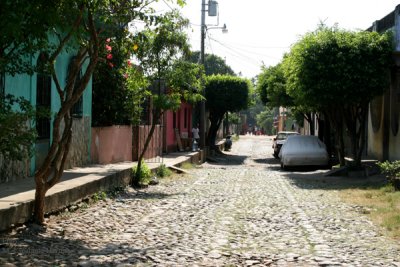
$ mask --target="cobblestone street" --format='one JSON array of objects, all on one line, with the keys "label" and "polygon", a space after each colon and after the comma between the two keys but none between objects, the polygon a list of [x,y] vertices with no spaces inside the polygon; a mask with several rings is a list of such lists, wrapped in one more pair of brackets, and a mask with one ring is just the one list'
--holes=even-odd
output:
[{"label": "cobblestone street", "polygon": [[325,171],[303,172],[284,172],[280,170],[279,163],[272,155],[271,140],[264,136],[242,136],[240,141],[234,143],[228,157],[216,157],[217,161],[204,164],[200,167],[190,170],[191,174],[178,178],[161,180],[161,184],[138,191],[131,189],[114,200],[108,199],[71,213],[49,218],[46,232],[35,226],[21,227],[8,234],[0,235],[0,266],[96,266],[100,265],[121,266],[400,266],[400,242],[383,237],[378,229],[360,211],[360,207],[349,205],[340,201],[335,190],[329,190],[307,183],[302,183],[299,177],[306,175],[318,177]]}]

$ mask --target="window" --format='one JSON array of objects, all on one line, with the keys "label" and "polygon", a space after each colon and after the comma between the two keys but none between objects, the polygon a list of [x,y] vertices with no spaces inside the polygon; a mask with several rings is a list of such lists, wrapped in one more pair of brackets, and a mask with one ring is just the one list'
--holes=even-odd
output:
[{"label": "window", "polygon": [[4,97],[5,95],[5,73],[0,73],[0,97]]},{"label": "window", "polygon": [[[80,118],[83,116],[83,95],[81,95],[81,96],[78,100],[73,106],[71,110],[71,113],[73,117]],[[80,69],[78,74],[75,80],[74,91],[75,91],[78,86],[80,81],[82,77],[82,69]],[[74,61],[75,57],[72,57],[71,59],[68,67],[67,78],[68,79],[70,70]]]},{"label": "window", "polygon": [[[51,77],[49,74],[42,72],[37,73],[36,94],[36,106],[38,111],[45,111],[49,112],[51,105]],[[50,117],[38,116],[36,119],[36,126],[38,137],[38,139],[46,139],[50,138]],[[47,58],[47,54],[41,53],[38,59],[38,67],[43,66]]]},{"label": "window", "polygon": [[188,109],[186,108],[184,108],[184,128],[187,129],[187,123],[188,113]]},{"label": "window", "polygon": [[176,123],[177,119],[176,121],[177,114],[175,111],[173,114],[173,129],[177,128],[176,127]]}]

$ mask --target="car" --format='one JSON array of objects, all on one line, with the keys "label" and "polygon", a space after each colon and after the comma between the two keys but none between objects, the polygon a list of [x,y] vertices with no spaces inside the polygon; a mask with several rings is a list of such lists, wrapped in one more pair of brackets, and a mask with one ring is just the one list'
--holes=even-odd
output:
[{"label": "car", "polygon": [[279,158],[279,153],[282,146],[285,142],[288,136],[295,135],[299,135],[299,133],[290,131],[280,131],[282,132],[278,132],[276,136],[273,140],[273,142],[272,147],[274,151],[273,154],[275,158]]},{"label": "car", "polygon": [[330,166],[329,157],[325,144],[315,136],[303,135],[293,135],[288,137],[281,149],[279,155],[282,169],[287,169],[287,167],[310,166],[314,166],[326,168]]}]

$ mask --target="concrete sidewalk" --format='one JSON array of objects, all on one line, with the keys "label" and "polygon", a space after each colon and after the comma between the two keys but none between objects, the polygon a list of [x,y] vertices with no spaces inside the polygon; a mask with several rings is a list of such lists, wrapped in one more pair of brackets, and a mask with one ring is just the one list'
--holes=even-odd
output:
[{"label": "concrete sidewalk", "polygon": [[[46,194],[46,213],[53,212],[68,206],[73,203],[81,200],[100,191],[105,191],[120,186],[125,186],[129,184],[132,167],[138,162],[124,162],[122,163],[103,165],[94,165],[81,168],[76,168],[64,171],[63,175],[59,183],[50,189]],[[28,179],[8,183],[0,184],[0,232],[12,227],[16,224],[23,223],[29,220],[33,212],[35,189],[35,183],[33,178],[26,178]],[[204,162],[202,150],[197,152],[187,152],[171,153],[159,159],[146,162],[150,169],[155,170],[162,162],[167,166],[179,166],[185,162],[197,163]]]}]

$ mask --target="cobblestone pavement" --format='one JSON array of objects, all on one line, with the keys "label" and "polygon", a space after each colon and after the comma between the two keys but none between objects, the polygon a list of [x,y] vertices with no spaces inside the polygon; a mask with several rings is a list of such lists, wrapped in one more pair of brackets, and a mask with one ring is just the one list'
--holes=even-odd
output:
[{"label": "cobblestone pavement", "polygon": [[300,181],[295,176],[322,176],[320,171],[295,174],[281,171],[277,160],[273,159],[270,140],[265,137],[248,136],[235,143],[228,157],[220,157],[217,162],[204,164],[201,168],[192,169],[192,175],[179,178],[163,180],[159,185],[138,191],[131,189],[114,200],[107,199],[69,214],[50,217],[46,231],[32,225],[15,229],[12,233],[0,235],[0,266],[63,266],[97,266],[101,265],[122,266],[400,266],[399,242],[380,236],[380,230],[361,214],[360,208],[340,202],[334,190],[329,190]]}]

